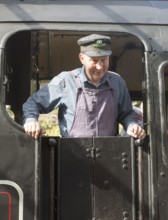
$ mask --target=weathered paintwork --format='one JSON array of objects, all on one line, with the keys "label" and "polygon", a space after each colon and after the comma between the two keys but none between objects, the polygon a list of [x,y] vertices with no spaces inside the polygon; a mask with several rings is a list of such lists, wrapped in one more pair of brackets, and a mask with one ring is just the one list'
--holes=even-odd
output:
[{"label": "weathered paintwork", "polygon": [[[167,78],[168,70],[168,1],[102,1],[98,0],[86,1],[22,0],[0,0],[0,216],[4,219],[33,220],[109,220],[113,219],[136,220],[164,220],[168,218],[167,208],[168,204],[168,167],[167,130],[168,82]],[[143,146],[134,146],[133,140],[129,138],[114,137],[108,138],[103,137],[84,139],[69,139],[45,137],[35,141],[24,133],[22,125],[22,104],[33,91],[38,88],[40,79],[50,79],[55,75],[64,70],[69,70],[76,67],[80,64],[77,58],[79,51],[76,41],[80,37],[92,33],[99,33],[111,36],[112,40],[112,58],[110,64],[110,69],[119,73],[123,76],[128,86],[132,100],[143,102],[144,120],[144,126],[147,136]],[[5,109],[6,104],[10,104],[15,115],[15,121],[10,118]]]}]

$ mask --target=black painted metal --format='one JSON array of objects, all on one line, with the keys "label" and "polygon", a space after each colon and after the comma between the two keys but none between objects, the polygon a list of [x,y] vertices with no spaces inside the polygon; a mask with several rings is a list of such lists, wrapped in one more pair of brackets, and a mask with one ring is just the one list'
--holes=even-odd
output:
[{"label": "black painted metal", "polygon": [[82,219],[80,220],[92,219],[92,215],[93,215],[92,211],[93,183],[93,160],[89,157],[88,159],[88,149],[91,150],[92,146],[92,139],[66,139],[62,138],[61,142],[59,150],[60,150],[60,178],[60,212],[61,220],[70,219],[77,220]]},{"label": "black painted metal", "polygon": [[51,220],[55,220],[57,217],[57,212],[58,212],[57,208],[59,204],[58,203],[57,199],[58,195],[57,196],[58,181],[58,177],[57,179],[58,174],[57,172],[58,168],[57,167],[58,161],[57,156],[58,158],[58,151],[59,139],[55,137],[42,137],[40,140],[40,168],[41,166],[40,173],[39,183],[40,191],[39,216],[39,220],[47,220],[45,219]]},{"label": "black painted metal", "polygon": [[35,192],[37,188],[36,181],[38,179],[37,172],[37,165],[35,161],[36,156],[38,152],[34,140],[22,133],[15,130],[6,124],[1,121],[1,125],[4,124],[4,130],[1,126],[0,137],[0,191],[0,218],[6,220],[10,219],[17,220],[21,219],[28,220],[36,218],[38,216],[35,216],[37,206],[35,204],[37,194]]},{"label": "black painted metal", "polygon": [[134,146],[130,138],[117,138],[111,137],[113,138],[73,139],[61,139],[60,143],[60,198],[61,220],[74,220],[99,219],[103,220],[122,219],[126,218],[134,220],[135,218],[135,186],[134,169],[135,163]]},{"label": "black painted metal", "polygon": [[135,162],[134,147],[133,143],[130,138],[117,138],[95,138],[93,143],[95,148],[99,148],[101,150],[100,157],[95,159],[95,187],[94,191],[95,213],[95,219],[109,220],[116,219],[124,219],[124,217],[128,217],[133,220],[135,219],[135,172],[134,174],[135,166]]},{"label": "black painted metal", "polygon": [[[163,67],[161,71],[161,67],[165,62],[167,67],[168,54],[167,52],[163,53],[156,53],[154,50],[153,53],[148,55],[148,61],[149,61],[148,65],[150,69],[150,79],[149,90],[153,89],[153,97],[151,97],[151,103],[149,107],[151,118],[151,124],[150,147],[150,152],[151,158],[150,163],[151,169],[150,174],[151,188],[150,190],[151,208],[153,216],[152,220],[155,219],[163,220],[168,218],[168,209],[167,211],[168,201],[167,185],[168,179],[168,166],[167,157],[168,153],[167,148],[168,150],[167,139],[167,116],[165,112],[166,108],[166,88],[163,88],[167,85],[166,82],[166,71]],[[165,83],[161,85],[161,81]]]}]

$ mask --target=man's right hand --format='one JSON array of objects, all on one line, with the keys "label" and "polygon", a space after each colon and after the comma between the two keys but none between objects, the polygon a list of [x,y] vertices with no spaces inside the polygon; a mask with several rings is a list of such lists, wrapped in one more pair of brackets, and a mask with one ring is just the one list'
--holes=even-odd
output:
[{"label": "man's right hand", "polygon": [[46,133],[42,128],[39,122],[38,121],[34,121],[32,122],[28,122],[24,124],[24,128],[26,133],[27,134],[36,139],[37,138],[41,135],[45,134]]}]

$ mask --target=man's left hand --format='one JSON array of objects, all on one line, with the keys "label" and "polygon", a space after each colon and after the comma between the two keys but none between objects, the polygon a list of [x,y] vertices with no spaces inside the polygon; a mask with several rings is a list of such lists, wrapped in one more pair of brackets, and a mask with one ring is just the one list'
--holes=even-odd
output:
[{"label": "man's left hand", "polygon": [[127,129],[127,134],[135,138],[142,139],[144,139],[146,135],[145,131],[140,125],[136,124],[135,124],[131,126]]}]

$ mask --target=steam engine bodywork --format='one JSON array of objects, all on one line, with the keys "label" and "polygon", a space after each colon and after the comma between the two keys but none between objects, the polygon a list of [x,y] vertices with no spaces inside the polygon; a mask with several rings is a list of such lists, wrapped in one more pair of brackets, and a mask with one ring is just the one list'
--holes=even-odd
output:
[{"label": "steam engine bodywork", "polygon": [[[103,220],[120,219],[129,220],[164,220],[168,218],[167,206],[168,202],[167,136],[168,64],[168,26],[167,22],[168,6],[168,1],[52,1],[42,0],[36,1],[0,0],[0,7],[0,139],[0,215],[3,220],[28,220],[32,219],[41,220],[78,220],[99,219]],[[147,136],[143,144],[137,142],[128,137],[111,137],[81,138],[68,139],[59,137],[42,137],[38,140],[33,139],[25,134],[22,125],[22,105],[33,92],[39,89],[41,80],[49,80],[56,75],[65,70],[71,70],[81,65],[78,59],[79,48],[76,42],[80,37],[93,33],[108,35],[112,38],[112,55],[109,68],[123,76],[129,89],[132,101],[139,101],[143,103],[144,121],[144,126]],[[15,117],[13,121],[9,116],[6,110],[6,105],[10,105]]]}]

